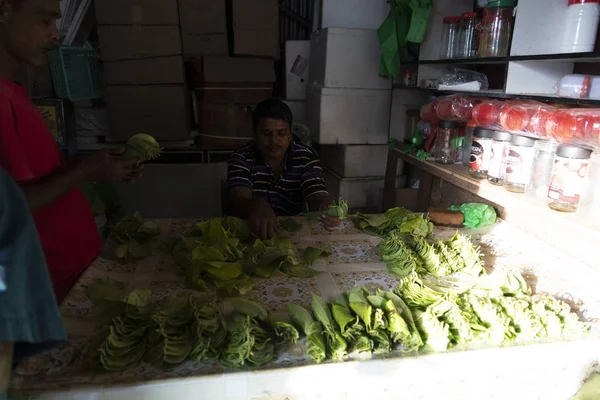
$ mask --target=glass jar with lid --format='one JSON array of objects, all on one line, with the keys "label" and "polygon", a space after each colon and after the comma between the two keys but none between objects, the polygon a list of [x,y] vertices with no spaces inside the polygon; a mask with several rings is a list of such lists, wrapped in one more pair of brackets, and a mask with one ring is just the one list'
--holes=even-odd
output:
[{"label": "glass jar with lid", "polygon": [[529,195],[543,201],[547,199],[554,159],[558,145],[558,143],[548,140],[538,140],[534,146],[536,153],[535,157],[532,177],[530,185],[527,190],[528,195]]},{"label": "glass jar with lid", "polygon": [[476,125],[472,120],[466,123],[465,134],[463,141],[463,155],[462,162],[465,167],[470,167],[470,158],[472,145],[473,135]]},{"label": "glass jar with lid", "polygon": [[524,136],[513,135],[510,143],[505,176],[505,188],[509,191],[517,193],[525,193],[530,183],[535,156],[535,140]]},{"label": "glass jar with lid", "polygon": [[461,15],[461,20],[459,29],[457,57],[462,58],[477,57],[478,49],[478,45],[476,32],[477,18],[477,13],[473,12],[468,12]]},{"label": "glass jar with lid", "polygon": [[459,30],[460,25],[461,17],[455,16],[451,16],[443,18],[442,35],[441,42],[440,59],[449,59],[456,58],[458,50]]},{"label": "glass jar with lid", "polygon": [[479,50],[480,57],[502,57],[507,55],[512,28],[514,5],[514,0],[495,0],[487,2],[485,17],[482,26],[482,32],[480,37]]},{"label": "glass jar with lid", "polygon": [[590,158],[592,151],[590,150],[572,146],[560,145],[557,150],[552,170],[552,174],[548,191],[548,206],[554,210],[564,212],[575,212],[579,204],[580,197],[585,187],[585,180]]},{"label": "glass jar with lid", "polygon": [[474,129],[472,141],[470,161],[470,175],[478,179],[485,179],[487,176],[491,155],[491,150],[492,142],[495,131],[493,130],[478,127]]},{"label": "glass jar with lid", "polygon": [[504,177],[506,170],[506,165],[510,142],[512,138],[512,134],[504,131],[495,131],[491,148],[491,155],[488,172],[488,181],[495,185],[504,185]]},{"label": "glass jar with lid", "polygon": [[437,134],[435,144],[435,161],[444,164],[452,164],[456,162],[458,157],[458,149],[457,142],[459,135],[460,124],[456,121],[449,121],[441,120],[438,124]]}]

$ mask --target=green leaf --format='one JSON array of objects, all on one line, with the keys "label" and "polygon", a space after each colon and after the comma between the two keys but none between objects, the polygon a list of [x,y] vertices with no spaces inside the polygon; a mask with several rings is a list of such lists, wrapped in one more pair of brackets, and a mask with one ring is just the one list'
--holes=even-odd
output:
[{"label": "green leaf", "polygon": [[192,259],[200,261],[218,261],[222,262],[227,261],[225,257],[220,251],[215,248],[206,246],[198,246],[193,250],[192,255]]},{"label": "green leaf", "polygon": [[369,296],[368,291],[362,287],[355,286],[350,292],[349,295],[349,303],[350,307],[361,319],[369,332],[372,328],[372,315],[373,311],[372,307],[368,302],[366,296]]},{"label": "green leaf", "polygon": [[122,301],[125,297],[127,293],[126,286],[123,282],[117,281],[110,278],[97,278],[88,284],[86,292],[89,299],[96,304],[107,303],[114,303]]},{"label": "green leaf", "polygon": [[250,292],[254,285],[253,280],[247,275],[243,274],[238,278],[233,280],[227,281],[215,281],[214,283],[217,288],[217,292],[218,296],[223,297],[237,297],[242,296]]},{"label": "green leaf", "polygon": [[235,311],[249,316],[253,318],[257,318],[264,321],[268,318],[268,314],[266,310],[261,306],[257,303],[243,298],[230,298],[226,300],[231,304]]},{"label": "green leaf", "polygon": [[281,272],[291,277],[304,278],[311,278],[319,275],[322,272],[312,269],[300,264],[295,265],[288,264],[284,262],[281,268]]},{"label": "green leaf", "polygon": [[240,263],[218,262],[210,262],[192,261],[192,268],[195,267],[211,276],[214,280],[227,281],[238,278],[242,273],[242,267]]},{"label": "green leaf", "polygon": [[323,326],[327,330],[334,330],[333,322],[333,318],[329,309],[328,305],[322,297],[318,296],[313,293],[312,298],[311,304],[313,312],[316,318]]},{"label": "green leaf", "polygon": [[308,336],[312,333],[312,327],[315,322],[310,312],[301,306],[296,304],[288,303],[288,311],[290,315],[292,322],[302,330],[304,334]]},{"label": "green leaf", "polygon": [[306,248],[305,248],[303,252],[303,257],[305,261],[306,265],[310,266],[314,264],[319,257],[324,256],[329,256],[331,255],[331,251],[327,249],[318,248],[310,246]]},{"label": "green leaf", "polygon": [[285,230],[291,233],[295,233],[300,231],[301,230],[303,225],[292,218],[287,218],[289,219],[284,219],[279,221],[279,225]]},{"label": "green leaf", "polygon": [[147,306],[151,300],[152,292],[149,290],[139,290],[134,290],[122,300],[126,303],[133,306],[142,308]]}]

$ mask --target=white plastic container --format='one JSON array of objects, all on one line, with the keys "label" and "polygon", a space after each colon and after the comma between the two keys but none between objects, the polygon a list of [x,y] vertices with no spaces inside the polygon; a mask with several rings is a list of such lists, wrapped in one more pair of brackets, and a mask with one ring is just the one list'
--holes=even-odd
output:
[{"label": "white plastic container", "polygon": [[330,145],[320,146],[321,162],[323,166],[331,170],[340,176],[345,178],[368,177],[381,177],[385,175],[386,169],[388,150],[388,145],[342,145],[338,146]]},{"label": "white plastic container", "polygon": [[321,15],[321,28],[336,27],[340,27],[362,29],[378,29],[387,17],[390,11],[390,7],[387,0],[322,0]]},{"label": "white plastic container", "polygon": [[561,53],[570,53],[589,52],[594,50],[600,15],[600,4],[599,0],[568,0],[568,7],[565,15],[563,32],[560,49]]},{"label": "white plastic container", "polygon": [[314,143],[325,144],[387,144],[389,133],[389,116],[392,90],[347,89],[335,88],[327,88],[308,85],[307,90],[307,111],[309,126]]},{"label": "white plastic container", "polygon": [[558,95],[562,97],[579,98],[588,98],[591,86],[592,77],[587,75],[570,74],[563,77],[559,83],[558,88]]},{"label": "white plastic container", "polygon": [[287,100],[306,100],[306,87],[309,77],[310,55],[310,40],[304,41],[286,41],[286,86],[285,91]]},{"label": "white plastic container", "polygon": [[292,112],[293,116],[293,123],[295,124],[308,126],[307,112],[307,108],[306,101],[298,100],[284,100],[284,103],[286,103]]},{"label": "white plastic container", "polygon": [[313,33],[311,39],[311,49],[309,83],[311,85],[335,88],[386,89],[391,89],[393,80],[383,78],[378,75],[381,56],[381,50],[376,30],[336,28],[328,28]]}]

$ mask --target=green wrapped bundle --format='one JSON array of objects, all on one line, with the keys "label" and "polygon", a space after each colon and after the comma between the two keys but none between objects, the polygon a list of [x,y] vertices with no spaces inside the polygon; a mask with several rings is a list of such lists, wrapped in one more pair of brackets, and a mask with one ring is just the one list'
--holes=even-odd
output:
[{"label": "green wrapped bundle", "polygon": [[327,353],[327,347],[325,339],[322,332],[323,328],[320,323],[314,320],[310,312],[298,305],[294,304],[288,304],[288,310],[291,318],[294,324],[299,327],[302,332],[306,335],[308,342],[308,355],[317,363],[321,363],[326,359]]},{"label": "green wrapped bundle", "polygon": [[137,158],[141,162],[146,162],[158,158],[161,154],[163,150],[155,138],[147,134],[140,133],[132,136],[127,142],[125,148],[124,157],[130,157]]},{"label": "green wrapped bundle", "polygon": [[386,264],[388,272],[399,277],[404,277],[416,270],[421,270],[422,264],[422,260],[407,244],[400,235],[393,231],[390,235],[389,239],[379,244],[378,249],[383,260]]},{"label": "green wrapped bundle", "polygon": [[327,210],[305,213],[305,215],[309,220],[313,221],[322,216],[328,216],[337,218],[341,220],[345,220],[348,216],[349,208],[347,202],[340,198],[337,203],[334,202]]},{"label": "green wrapped bundle", "polygon": [[329,307],[322,297],[313,294],[311,303],[312,309],[317,321],[322,325],[325,331],[324,333],[327,343],[328,355],[334,360],[342,360],[347,353],[348,345],[346,341],[343,337],[339,329],[334,320]]}]

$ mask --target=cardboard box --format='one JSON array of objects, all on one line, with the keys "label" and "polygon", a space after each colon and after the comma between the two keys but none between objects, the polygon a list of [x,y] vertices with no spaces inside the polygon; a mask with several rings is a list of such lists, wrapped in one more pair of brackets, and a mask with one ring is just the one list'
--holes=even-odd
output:
[{"label": "cardboard box", "polygon": [[240,148],[252,139],[253,134],[252,115],[254,109],[254,105],[231,105],[209,104],[200,104],[198,113],[200,121],[199,128],[200,135],[198,144],[203,148],[208,149],[235,149]]},{"label": "cardboard box", "polygon": [[159,141],[180,141],[188,139],[191,132],[190,95],[189,91],[185,85],[155,85],[151,86],[107,86],[106,97],[110,127],[110,139],[115,142],[124,142],[137,133],[146,133],[152,135]]},{"label": "cardboard box", "polygon": [[167,57],[138,60],[131,60],[111,62],[104,63],[106,85],[133,85],[156,84],[184,84],[186,81],[183,57],[179,56]]},{"label": "cardboard box", "polygon": [[287,100],[306,100],[306,88],[309,77],[310,53],[310,41],[286,41],[286,52],[285,56],[286,62],[286,86],[285,91]]},{"label": "cardboard box", "polygon": [[97,24],[114,25],[179,25],[179,14],[177,0],[95,0],[95,11]]},{"label": "cardboard box", "polygon": [[190,61],[191,73],[193,77],[193,84],[195,88],[200,88],[209,86],[215,83],[229,83],[238,84],[257,83],[261,84],[268,83],[274,83],[276,78],[273,60],[252,58],[210,57],[203,57],[201,58],[195,58]]},{"label": "cardboard box", "polygon": [[226,0],[179,0],[181,33],[183,45],[184,54],[189,56],[214,55],[228,55],[229,53],[226,11]]},{"label": "cardboard box", "polygon": [[98,26],[97,28],[102,57],[104,62],[137,59],[182,55],[180,31],[178,26],[133,26]]},{"label": "cardboard box", "polygon": [[204,57],[200,59],[195,59],[191,61],[193,82],[199,102],[218,104],[255,104],[272,97],[273,85],[276,78],[272,60],[262,59],[218,57]]},{"label": "cardboard box", "polygon": [[269,57],[278,59],[280,54],[279,37],[279,5],[277,0],[232,0],[232,14],[233,40],[233,54],[238,55],[258,56]]}]

